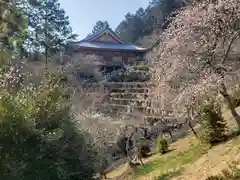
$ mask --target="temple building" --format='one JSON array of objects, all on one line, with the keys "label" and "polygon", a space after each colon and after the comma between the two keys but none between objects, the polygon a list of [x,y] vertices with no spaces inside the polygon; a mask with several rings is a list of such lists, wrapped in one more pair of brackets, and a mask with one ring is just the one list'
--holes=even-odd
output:
[{"label": "temple building", "polygon": [[[108,27],[104,27],[104,28],[96,33],[92,34],[88,36],[84,39],[80,41],[71,43],[71,47],[75,55],[79,53],[79,57],[88,56],[94,55],[94,56],[98,57],[98,67],[100,71],[106,74],[124,68],[125,65],[130,65],[143,58],[148,49],[124,42],[120,38],[112,29]],[[79,58],[80,63],[81,65],[81,61]],[[82,75],[79,76],[83,76],[83,71]]]}]

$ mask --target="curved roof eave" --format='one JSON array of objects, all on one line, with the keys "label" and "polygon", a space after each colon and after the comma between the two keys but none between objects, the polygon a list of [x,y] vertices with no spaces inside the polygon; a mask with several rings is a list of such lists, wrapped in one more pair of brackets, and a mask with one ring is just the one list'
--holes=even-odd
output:
[{"label": "curved roof eave", "polygon": [[149,49],[140,47],[130,44],[115,44],[113,43],[97,42],[79,41],[80,42],[75,42],[76,48],[74,49],[88,49],[101,50],[124,51],[128,51],[143,52],[147,52],[148,50]]}]

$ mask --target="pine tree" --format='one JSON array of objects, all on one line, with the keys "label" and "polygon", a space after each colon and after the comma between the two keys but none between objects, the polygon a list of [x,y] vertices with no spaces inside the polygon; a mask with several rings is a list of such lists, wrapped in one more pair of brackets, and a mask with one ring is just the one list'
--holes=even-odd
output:
[{"label": "pine tree", "polygon": [[163,29],[161,28],[166,28],[170,22],[168,19],[169,16],[172,16],[171,13],[177,10],[183,6],[184,5],[183,0],[152,0],[149,4],[146,9],[140,8],[134,14],[130,13],[125,14],[125,19],[117,26],[116,30],[115,30],[120,37],[125,41],[127,42],[134,43],[140,38],[144,36],[149,35],[155,31],[160,31]]},{"label": "pine tree", "polygon": [[204,143],[205,142],[208,143],[212,145],[219,142],[223,141],[226,137],[226,132],[227,128],[226,127],[226,123],[221,115],[220,107],[216,106],[213,102],[209,102],[201,108],[200,112],[201,122],[200,120],[201,126],[201,130],[200,137]]},{"label": "pine tree", "polygon": [[107,21],[97,21],[93,28],[92,32],[93,34],[104,28],[109,27],[109,25]]},{"label": "pine tree", "polygon": [[56,0],[30,0],[32,1],[21,0],[25,3],[19,3],[19,8],[21,8],[23,12],[27,15],[28,19],[29,31],[29,37],[27,42],[26,40],[25,46],[32,51],[39,51],[44,53],[46,62],[47,63],[49,57],[51,57],[58,52],[62,48],[64,48],[68,41],[73,41],[76,37],[76,35],[72,33],[72,31],[68,17],[65,15],[65,11],[60,7],[60,3]]}]

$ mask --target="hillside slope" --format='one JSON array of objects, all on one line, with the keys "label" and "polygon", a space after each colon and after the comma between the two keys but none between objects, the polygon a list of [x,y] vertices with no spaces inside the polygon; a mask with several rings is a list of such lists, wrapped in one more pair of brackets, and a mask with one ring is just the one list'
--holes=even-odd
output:
[{"label": "hillside slope", "polygon": [[[161,180],[166,180],[170,179],[177,180],[185,180],[189,179],[198,180],[205,180],[208,176],[217,174],[229,167],[230,162],[238,162],[240,165],[240,136],[235,137],[227,142],[223,143],[212,148],[205,147],[197,140],[191,135],[183,138],[172,144],[171,144],[170,148],[172,151],[162,156],[158,155],[154,155],[149,158],[144,160],[146,166],[138,168],[136,174],[134,175],[130,172],[126,165],[118,168],[108,174],[108,178],[115,180],[115,179],[122,180],[132,179],[141,180],[155,180],[154,178]],[[225,112],[223,115],[226,120],[227,120],[228,126],[234,129],[236,127],[232,120],[232,118],[229,114],[229,112]],[[239,113],[239,107],[238,110]]]}]

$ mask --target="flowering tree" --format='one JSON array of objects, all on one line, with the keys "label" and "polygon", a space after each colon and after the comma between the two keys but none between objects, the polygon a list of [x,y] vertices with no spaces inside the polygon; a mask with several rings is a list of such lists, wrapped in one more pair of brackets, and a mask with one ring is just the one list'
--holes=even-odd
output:
[{"label": "flowering tree", "polygon": [[79,130],[68,105],[63,95],[63,91],[60,85],[60,79],[59,75],[45,71],[43,76],[41,85],[29,83],[27,74],[21,72],[21,68],[16,66],[4,65],[0,70],[0,130],[0,178],[15,179],[32,179],[39,176],[42,179],[48,179],[52,177],[55,179],[91,179],[97,170],[99,162],[97,152],[93,147],[94,145],[89,133]]},{"label": "flowering tree", "polygon": [[182,105],[186,106],[196,102],[206,94],[220,92],[228,103],[230,109],[233,116],[240,127],[240,117],[235,110],[230,96],[227,91],[226,84],[229,77],[233,74],[239,73],[239,61],[240,53],[238,44],[240,39],[240,0],[217,0],[213,1],[207,0],[200,2],[196,2],[180,11],[167,30],[162,35],[158,53],[157,54],[154,79],[157,83],[156,89],[158,93],[157,96],[160,94],[168,95],[169,90],[164,92],[162,87],[170,87],[178,92],[176,97],[172,99],[171,103],[177,106]]}]

